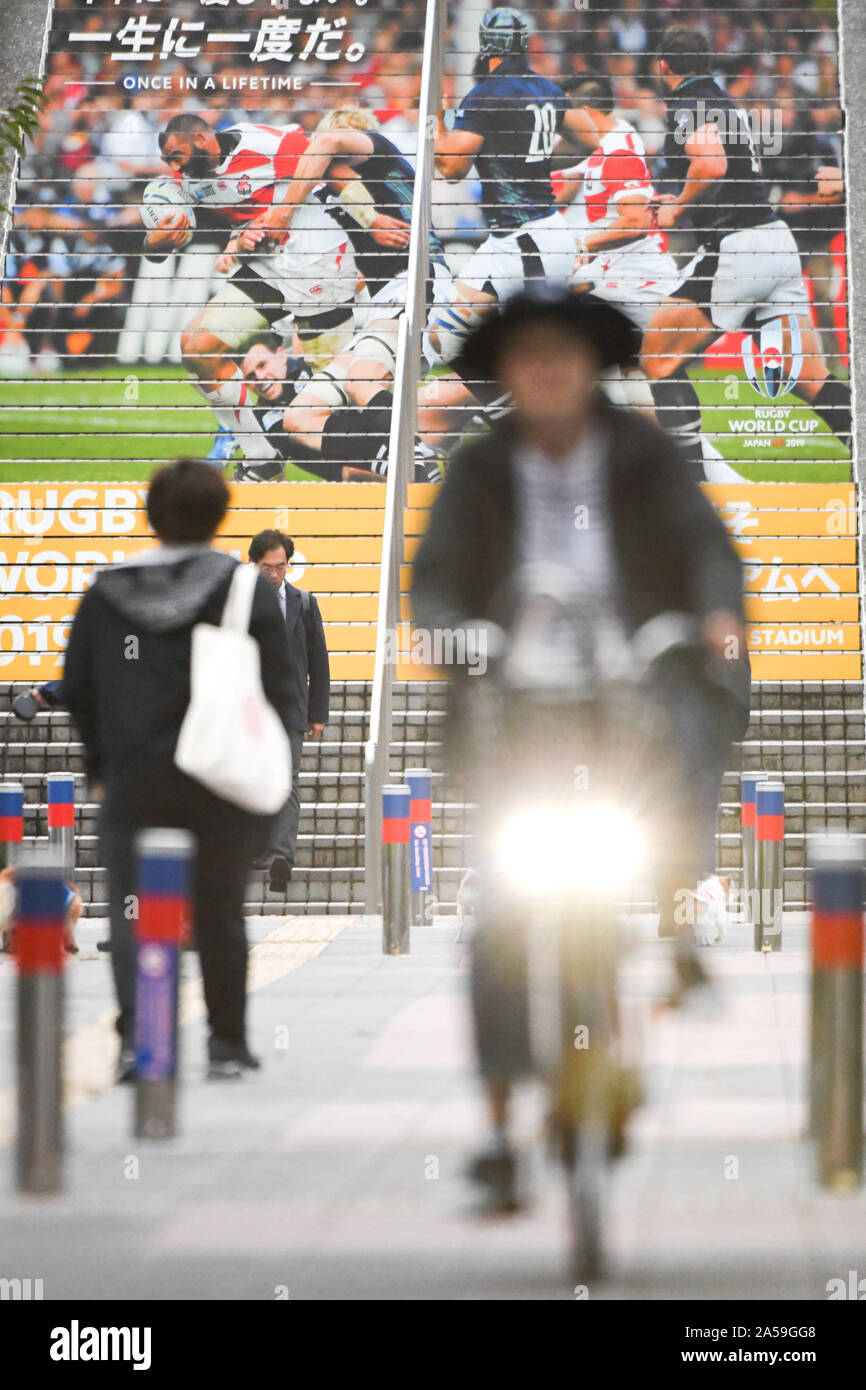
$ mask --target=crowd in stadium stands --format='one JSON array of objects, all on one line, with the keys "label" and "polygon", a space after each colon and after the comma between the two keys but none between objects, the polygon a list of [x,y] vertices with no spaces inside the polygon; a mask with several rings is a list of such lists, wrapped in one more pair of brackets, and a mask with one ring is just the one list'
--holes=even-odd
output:
[{"label": "crowd in stadium stands", "polygon": [[[180,59],[143,54],[140,61],[113,61],[110,52],[68,42],[69,32],[116,33],[130,15],[104,0],[83,11],[76,0],[57,0],[46,77],[48,102],[42,128],[19,175],[15,224],[8,247],[0,312],[0,372],[15,376],[35,368],[48,372],[70,367],[85,356],[110,357],[117,340],[96,330],[121,327],[129,293],[123,282],[135,277],[141,248],[141,224],[137,207],[144,181],[165,171],[156,138],[170,118],[184,110],[197,110],[219,130],[241,121],[298,121],[311,131],[328,108],[355,98],[377,111],[396,144],[415,151],[424,5],[418,0],[359,7],[353,1],[327,6],[328,21],[344,19],[352,40],[364,45],[364,56],[357,62],[256,63],[239,50],[228,60],[225,51]],[[255,29],[263,13],[279,18],[280,10],[247,10],[199,5],[198,0],[173,0],[164,20],[205,21],[210,30]],[[290,73],[312,85],[303,93],[252,89],[252,81]],[[216,88],[203,93],[201,85],[212,76]],[[199,78],[198,91],[186,87],[191,78]],[[143,85],[158,74],[160,87]]]},{"label": "crowd in stadium stands", "polygon": [[[48,105],[43,127],[20,173],[16,222],[8,250],[0,311],[0,372],[56,371],[97,353],[109,358],[117,341],[104,329],[120,329],[142,246],[137,205],[144,180],[166,171],[158,152],[157,132],[181,110],[197,111],[218,130],[240,121],[299,122],[312,131],[327,109],[354,100],[374,110],[389,138],[412,157],[417,139],[424,0],[383,0],[364,5],[347,0],[327,4],[328,21],[345,20],[344,38],[364,46],[360,59],[252,62],[246,53],[207,46],[194,58],[143,50],[138,59],[115,60],[116,44],[96,47],[67,42],[70,32],[117,33],[130,14],[103,0],[83,10],[76,0],[56,0],[54,27],[46,72]],[[840,271],[838,237],[843,215],[839,207],[809,208],[803,184],[804,155],[813,173],[822,165],[842,166],[835,6],[831,0],[800,3],[731,0],[723,5],[690,6],[687,19],[706,35],[715,57],[714,72],[762,131],[765,169],[816,282]],[[526,0],[521,9],[531,17],[530,62],[537,72],[556,81],[586,69],[606,72],[613,82],[618,114],[637,127],[651,156],[657,156],[663,139],[665,109],[653,73],[653,50],[664,26],[684,16],[672,0],[609,0],[604,8],[576,8],[572,0],[546,4]],[[479,183],[438,183],[433,199],[437,229],[449,239],[478,239],[484,224]],[[175,0],[160,13],[161,32],[176,19],[174,46],[184,24],[205,21],[210,31],[255,30],[264,15],[279,17],[281,10],[258,5],[253,9]],[[462,4],[451,5],[443,105],[453,107],[468,83],[480,4],[465,10],[469,29],[461,28]],[[303,91],[273,90],[260,80],[286,74],[304,79]],[[161,86],[141,85],[158,73]],[[832,309],[820,308],[832,328]]]}]

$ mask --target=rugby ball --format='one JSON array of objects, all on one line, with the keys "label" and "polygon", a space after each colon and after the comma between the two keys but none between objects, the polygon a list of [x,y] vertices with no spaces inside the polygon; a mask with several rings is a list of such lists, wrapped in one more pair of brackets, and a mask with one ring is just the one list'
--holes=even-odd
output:
[{"label": "rugby ball", "polygon": [[160,221],[176,209],[182,208],[189,220],[190,228],[186,241],[190,240],[196,224],[195,214],[189,197],[180,184],[170,178],[160,177],[150,181],[143,190],[140,212],[142,221],[149,231],[156,230]]}]

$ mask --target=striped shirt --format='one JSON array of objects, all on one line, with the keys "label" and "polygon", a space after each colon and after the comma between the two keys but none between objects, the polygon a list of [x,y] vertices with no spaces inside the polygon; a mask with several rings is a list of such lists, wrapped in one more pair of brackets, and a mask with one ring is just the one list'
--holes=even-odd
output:
[{"label": "striped shirt", "polygon": [[568,576],[568,586],[576,596],[611,601],[615,576],[606,474],[604,439],[597,430],[587,433],[567,457],[555,461],[530,445],[520,444],[516,454],[518,522],[518,583],[533,592],[538,575],[556,569]]},{"label": "striped shirt", "polygon": [[518,685],[573,691],[599,676],[615,679],[627,670],[628,654],[622,625],[616,613],[617,576],[606,475],[606,440],[597,430],[586,434],[568,457],[555,461],[530,446],[520,445],[515,456],[518,513],[516,578],[522,602],[511,650],[511,679]]}]

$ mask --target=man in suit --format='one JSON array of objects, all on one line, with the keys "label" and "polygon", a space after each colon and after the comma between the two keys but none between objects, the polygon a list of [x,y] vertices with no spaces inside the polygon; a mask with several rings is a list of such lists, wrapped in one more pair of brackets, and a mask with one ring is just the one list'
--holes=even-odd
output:
[{"label": "man in suit", "polygon": [[267,529],[254,536],[249,546],[249,561],[255,564],[273,586],[284,618],[292,672],[289,703],[286,712],[292,751],[292,786],[289,798],[274,822],[269,871],[269,890],[274,893],[284,893],[293,873],[300,812],[299,777],[304,738],[320,739],[328,721],[330,685],[329,659],[320,611],[315,597],[289,583],[286,576],[294,550],[294,542],[278,530]]},{"label": "man in suit", "polygon": [[[714,819],[731,740],[742,738],[748,722],[750,682],[743,614],[741,566],[721,520],[697,484],[675,442],[644,417],[612,406],[597,385],[601,370],[630,361],[639,344],[629,320],[601,299],[544,286],[517,294],[466,341],[460,363],[465,380],[493,380],[510,392],[515,410],[501,426],[462,445],[451,462],[413,566],[413,620],[419,629],[465,631],[468,640],[516,633],[537,576],[555,567],[584,606],[627,641],[665,614],[686,615],[696,633],[695,645],[674,655],[655,673],[653,689],[673,732],[659,761],[670,784],[655,866],[662,914],[660,935],[674,935],[681,989],[704,978],[675,907],[682,893],[715,867]],[[501,1207],[514,1201],[515,1158],[508,1133],[511,1082],[531,1067],[526,1006],[524,926],[503,902],[485,898],[472,948],[472,996],[478,1061],[487,1092],[492,1134],[471,1172]],[[475,682],[469,664],[452,672],[449,747],[465,767],[471,755],[466,699]],[[510,757],[487,798],[506,796],[510,766],[532,766],[538,738],[531,715],[511,729]],[[483,808],[480,829],[496,824],[498,801]]]}]

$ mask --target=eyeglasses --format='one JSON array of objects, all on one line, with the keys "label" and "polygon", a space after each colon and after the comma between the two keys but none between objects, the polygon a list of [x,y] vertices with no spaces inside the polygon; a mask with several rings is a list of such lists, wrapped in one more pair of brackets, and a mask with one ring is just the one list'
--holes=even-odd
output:
[{"label": "eyeglasses", "polygon": [[287,562],[283,562],[275,565],[261,564],[258,566],[263,572],[278,574],[285,573],[288,567]]}]

